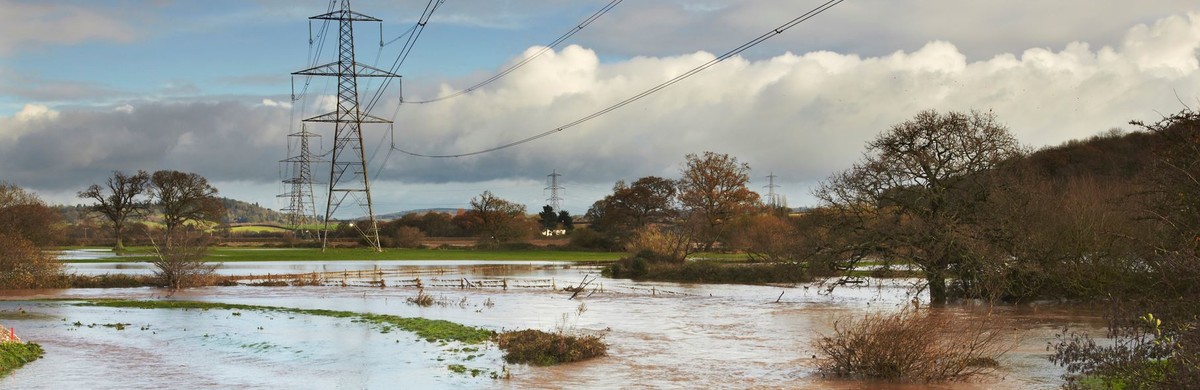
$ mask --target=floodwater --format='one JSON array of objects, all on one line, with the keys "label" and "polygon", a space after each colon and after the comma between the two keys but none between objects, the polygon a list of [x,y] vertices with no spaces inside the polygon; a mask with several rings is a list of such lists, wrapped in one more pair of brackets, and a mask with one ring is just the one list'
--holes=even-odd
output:
[{"label": "floodwater", "polygon": [[[927,385],[899,385],[821,378],[812,341],[831,332],[833,322],[871,312],[898,310],[914,298],[905,280],[877,280],[864,287],[841,287],[828,294],[813,286],[704,285],[597,279],[575,298],[560,289],[599,275],[599,267],[549,262],[437,262],[280,262],[224,269],[221,273],[248,274],[381,270],[387,286],[400,286],[405,279],[506,279],[510,288],[459,288],[427,284],[425,291],[439,302],[428,308],[406,302],[417,294],[416,288],[351,286],[267,287],[238,286],[188,289],[168,298],[161,289],[84,289],[0,292],[0,323],[16,329],[18,336],[43,345],[47,355],[0,380],[0,388],[45,389],[76,388],[471,388],[835,388],[840,389],[931,388]],[[494,344],[466,351],[456,343],[430,343],[398,329],[383,334],[378,328],[346,319],[269,312],[218,310],[123,309],[77,306],[70,299],[113,298],[174,299],[376,313],[447,320],[500,331],[527,328],[601,334],[610,346],[608,357],[553,367],[506,366]],[[937,385],[932,388],[999,389],[1054,388],[1061,384],[1062,369],[1047,361],[1046,345],[1064,326],[1102,335],[1100,318],[1067,305],[1044,304],[992,307],[992,315],[1012,331],[1016,347],[1003,358],[996,374],[971,382]],[[93,263],[73,265],[76,272],[145,272],[117,264]],[[942,310],[946,316],[979,317],[984,307],[953,306]],[[463,365],[465,372],[450,370],[451,365]]]}]

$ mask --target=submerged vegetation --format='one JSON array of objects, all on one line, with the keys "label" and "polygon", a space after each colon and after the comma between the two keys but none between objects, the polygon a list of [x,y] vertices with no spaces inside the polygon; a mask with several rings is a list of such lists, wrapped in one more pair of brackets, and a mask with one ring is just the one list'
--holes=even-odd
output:
[{"label": "submerged vegetation", "polygon": [[341,318],[346,318],[385,329],[393,327],[415,333],[419,337],[429,342],[442,341],[456,341],[468,344],[477,344],[489,340],[496,334],[492,331],[463,325],[448,321],[406,317],[391,315],[318,309],[304,309],[281,307],[190,301],[160,300],[156,301],[134,300],[91,300],[81,305],[122,308],[159,309],[233,310],[253,310]]},{"label": "submerged vegetation", "polygon": [[[482,249],[460,248],[389,248],[382,252],[378,252],[356,248],[329,248],[323,252],[318,248],[258,248],[210,247],[208,253],[207,260],[221,262],[260,261],[344,261],[395,260],[483,260],[506,261],[611,261],[621,257],[620,253],[606,252],[547,249]],[[154,259],[153,247],[127,247],[124,256],[117,258],[108,258],[97,260],[75,260],[67,261],[75,263],[124,261],[133,262],[150,261]]]},{"label": "submerged vegetation", "polygon": [[89,300],[80,305],[122,308],[200,310],[251,310],[341,318],[348,318],[354,321],[375,326],[385,333],[395,328],[415,333],[419,337],[429,342],[455,341],[467,344],[478,344],[492,340],[496,341],[499,348],[505,351],[505,360],[511,363],[526,363],[536,365],[551,365],[579,361],[604,356],[608,348],[600,337],[587,335],[577,336],[567,335],[563,332],[551,333],[535,330],[524,330],[507,332],[497,335],[495,331],[463,325],[448,321],[406,317],[392,315],[318,309],[303,309],[282,307],[191,301],[159,300],[155,301],[139,300]]}]

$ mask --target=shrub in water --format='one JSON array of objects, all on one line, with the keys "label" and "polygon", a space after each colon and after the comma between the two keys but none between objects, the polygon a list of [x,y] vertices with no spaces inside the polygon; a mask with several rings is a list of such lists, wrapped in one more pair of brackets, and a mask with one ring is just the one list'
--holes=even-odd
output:
[{"label": "shrub in water", "polygon": [[992,318],[985,317],[975,323],[953,320],[950,313],[906,308],[899,312],[890,314],[878,313],[869,314],[858,320],[838,321],[834,326],[834,335],[820,337],[814,345],[826,357],[819,367],[822,371],[836,376],[892,380],[929,382],[965,380],[977,375],[989,372],[997,366],[999,357],[1012,348],[1013,343],[1002,336],[997,325],[988,325]]},{"label": "shrub in water", "polygon": [[606,355],[607,345],[597,336],[582,335],[578,336],[566,335],[562,333],[552,333],[531,329],[523,330],[506,332],[499,335],[497,341],[499,348],[505,351],[505,360],[510,363],[523,363],[544,366],[585,360]]}]

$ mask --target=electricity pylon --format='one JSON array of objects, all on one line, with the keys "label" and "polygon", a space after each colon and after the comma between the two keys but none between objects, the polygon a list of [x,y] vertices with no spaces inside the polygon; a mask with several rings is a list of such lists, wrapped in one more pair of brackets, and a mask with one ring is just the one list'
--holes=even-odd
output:
[{"label": "electricity pylon", "polygon": [[366,123],[391,123],[391,121],[370,115],[360,106],[357,79],[361,77],[401,77],[388,71],[357,63],[355,57],[353,30],[354,22],[381,22],[382,20],[350,10],[350,0],[341,0],[340,9],[313,17],[309,19],[336,21],[339,27],[338,61],[295,72],[292,75],[337,77],[337,106],[333,112],[306,118],[303,122],[334,123],[334,134],[330,160],[330,170],[322,242],[322,251],[328,246],[329,225],[333,215],[347,197],[353,198],[367,212],[368,226],[353,225],[375,251],[382,251],[371,196],[366,161],[363,148],[362,125]]},{"label": "electricity pylon", "polygon": [[288,198],[287,206],[282,209],[287,215],[287,225],[296,233],[304,232],[303,226],[316,221],[317,213],[313,192],[313,179],[311,169],[312,163],[317,161],[310,148],[309,139],[320,136],[308,131],[306,126],[302,125],[301,130],[295,133],[289,134],[289,158],[280,161],[285,164],[289,176],[283,180],[287,187],[287,192],[278,196],[282,198]]},{"label": "electricity pylon", "polygon": [[561,205],[562,199],[559,194],[559,191],[565,189],[558,184],[558,177],[563,176],[557,173],[555,169],[550,175],[547,175],[549,179],[548,182],[550,185],[544,189],[549,190],[552,196],[547,200],[549,207],[550,205],[555,212],[561,211]]},{"label": "electricity pylon", "polygon": [[774,179],[778,176],[771,173],[767,177],[769,180],[769,184],[765,186],[768,190],[767,205],[773,208],[780,207],[780,203],[777,195],[775,189],[779,187],[779,186],[775,184]]}]

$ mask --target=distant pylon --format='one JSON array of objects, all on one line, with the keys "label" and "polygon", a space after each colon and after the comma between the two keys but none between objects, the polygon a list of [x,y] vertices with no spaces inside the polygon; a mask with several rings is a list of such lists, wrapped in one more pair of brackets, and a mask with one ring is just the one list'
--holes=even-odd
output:
[{"label": "distant pylon", "polygon": [[768,190],[767,205],[772,208],[780,207],[779,197],[774,190],[779,187],[775,183],[774,181],[777,176],[771,172],[767,177],[769,180],[769,184],[765,186]]},{"label": "distant pylon", "polygon": [[308,139],[320,136],[307,130],[307,126],[302,125],[300,131],[288,135],[289,158],[280,161],[286,166],[287,178],[283,180],[287,188],[287,192],[278,196],[282,198],[288,198],[287,206],[282,209],[287,217],[287,225],[296,233],[301,236],[305,235],[304,225],[315,222],[317,217],[313,192],[313,178],[311,170],[312,163],[319,160],[313,155]]},{"label": "distant pylon", "polygon": [[561,211],[561,206],[562,200],[559,191],[565,189],[558,184],[558,177],[563,176],[557,173],[555,169],[548,177],[549,186],[544,189],[549,190],[551,195],[547,200],[549,207],[550,205],[555,212]]},{"label": "distant pylon", "polygon": [[400,77],[388,71],[357,63],[355,59],[353,22],[379,22],[383,20],[351,11],[349,0],[341,0],[340,9],[313,17],[309,19],[337,21],[339,25],[339,56],[337,61],[296,72],[292,75],[329,76],[338,78],[337,88],[338,92],[336,109],[332,112],[304,119],[305,122],[334,123],[333,145],[330,154],[330,170],[321,249],[327,248],[330,223],[334,214],[348,196],[354,199],[367,212],[368,226],[355,225],[355,228],[376,251],[382,251],[379,240],[378,227],[374,212],[363,145],[362,127],[363,123],[392,123],[388,120],[370,115],[359,105],[357,78],[362,77]]}]

